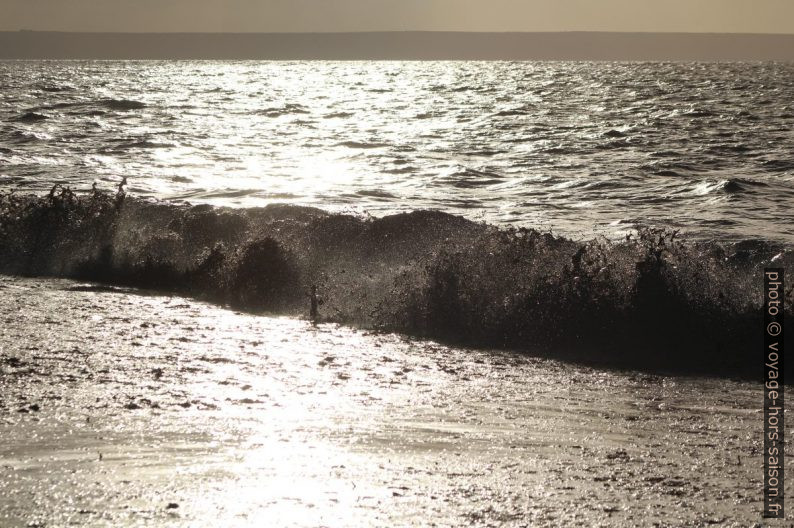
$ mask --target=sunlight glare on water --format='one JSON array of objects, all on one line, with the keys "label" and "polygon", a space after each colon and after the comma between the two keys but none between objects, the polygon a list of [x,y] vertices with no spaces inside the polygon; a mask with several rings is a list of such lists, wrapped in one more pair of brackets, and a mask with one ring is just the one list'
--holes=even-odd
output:
[{"label": "sunlight glare on water", "polygon": [[[753,448],[747,432],[756,420],[757,391],[754,383],[712,379],[684,379],[632,372],[610,372],[505,352],[454,348],[433,343],[294,319],[239,313],[187,299],[53,280],[0,277],[0,318],[6,321],[0,334],[4,412],[0,421],[0,525],[12,527],[37,524],[187,527],[206,526],[416,526],[431,518],[439,527],[477,524],[600,525],[628,526],[673,520],[696,525],[700,509],[720,512],[721,518],[754,519],[760,481],[754,464],[735,465],[736,456]],[[679,493],[689,493],[703,508],[681,510]],[[691,435],[692,412],[697,413],[700,435]]]},{"label": "sunlight glare on water", "polygon": [[[561,233],[590,236],[594,229],[615,236],[634,226],[651,223],[686,229],[699,238],[754,239],[774,225],[770,238],[794,242],[791,211],[784,202],[794,196],[794,163],[790,147],[794,125],[794,65],[779,63],[697,63],[317,62],[197,61],[172,62],[0,61],[0,145],[0,188],[46,191],[56,182],[87,190],[95,180],[110,189],[125,175],[134,194],[220,205],[253,206],[284,202],[379,215],[415,209],[438,209],[496,223],[551,228]],[[765,222],[749,211],[762,211]]]}]

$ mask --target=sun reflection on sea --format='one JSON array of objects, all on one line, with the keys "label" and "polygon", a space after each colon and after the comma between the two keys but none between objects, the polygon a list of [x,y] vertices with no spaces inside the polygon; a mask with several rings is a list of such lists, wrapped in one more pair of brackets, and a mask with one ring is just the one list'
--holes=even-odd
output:
[{"label": "sun reflection on sea", "polygon": [[[187,299],[85,285],[78,289],[68,281],[0,277],[0,314],[6,322],[0,348],[11,353],[2,368],[6,409],[37,406],[34,412],[6,412],[0,422],[3,443],[0,447],[0,524],[197,527],[322,526],[419,526],[431,521],[439,526],[606,525],[636,526],[649,518],[694,525],[703,520],[699,510],[680,509],[681,481],[692,480],[691,493],[716,485],[733,495],[747,494],[758,485],[753,464],[735,464],[736,454],[750,451],[757,388],[751,383],[709,378],[679,378],[590,368],[503,352],[453,348],[430,342],[287,318],[241,313]],[[730,501],[705,497],[703,507],[725,518],[749,520],[757,516],[759,501]],[[696,439],[681,429],[682,418],[695,412],[704,429]],[[651,486],[647,476],[660,479]]]},{"label": "sun reflection on sea", "polygon": [[[194,318],[196,329],[212,324],[212,333],[204,334],[210,347],[197,346],[195,354],[214,363],[213,376],[190,385],[191,400],[232,403],[220,415],[213,413],[213,434],[221,445],[233,446],[218,458],[235,461],[221,464],[209,457],[207,465],[199,471],[205,477],[215,475],[189,499],[191,509],[215,515],[222,509],[224,522],[236,519],[247,525],[296,526],[372,526],[374,512],[362,509],[360,501],[376,501],[391,494],[371,479],[366,468],[378,463],[368,453],[354,447],[377,433],[385,404],[404,393],[399,387],[374,385],[366,379],[373,369],[366,364],[373,342],[362,335],[331,325],[311,326],[305,321],[286,318],[264,319],[254,326],[240,314],[208,307],[206,311]],[[398,356],[400,352],[386,344],[381,353]],[[234,342],[214,338],[230,334],[237,336]],[[340,350],[344,347],[343,355],[328,355],[328,350]]]}]

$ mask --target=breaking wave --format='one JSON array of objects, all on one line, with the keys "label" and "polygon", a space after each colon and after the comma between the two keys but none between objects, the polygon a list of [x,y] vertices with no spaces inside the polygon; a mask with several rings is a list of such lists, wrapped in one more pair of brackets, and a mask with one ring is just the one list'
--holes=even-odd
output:
[{"label": "breaking wave", "polygon": [[[682,242],[675,232],[645,229],[619,243],[601,239],[579,242],[529,229],[502,229],[441,212],[419,211],[377,218],[328,213],[318,209],[287,205],[234,209],[151,201],[99,192],[77,195],[67,189],[55,189],[47,196],[0,193],[0,273],[44,275],[177,292],[239,309],[300,315],[306,313],[306,291],[315,284],[324,300],[322,315],[325,320],[476,346],[495,346],[613,365],[754,376],[757,372],[761,318],[761,286],[763,267],[772,264],[792,272],[792,255],[766,242],[752,241],[728,245]],[[788,290],[785,303],[791,314],[792,293]]]}]

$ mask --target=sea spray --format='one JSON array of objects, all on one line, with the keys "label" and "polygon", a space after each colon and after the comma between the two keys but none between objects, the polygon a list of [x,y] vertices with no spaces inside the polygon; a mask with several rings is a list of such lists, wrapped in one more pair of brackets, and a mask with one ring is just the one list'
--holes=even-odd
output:
[{"label": "sea spray", "polygon": [[[501,229],[445,213],[424,211],[372,218],[329,213],[312,208],[282,205],[245,209],[216,208],[146,200],[98,192],[78,195],[67,189],[56,189],[48,196],[0,194],[0,271],[11,274],[48,275],[176,292],[241,309],[298,315],[308,313],[306,292],[316,284],[325,302],[320,315],[324,320],[405,333],[469,345],[506,347],[621,366],[675,369],[690,372],[753,375],[761,301],[760,278],[764,263],[781,249],[764,243],[727,245],[685,242],[673,231],[643,229],[618,244],[604,239],[580,242],[529,229]],[[790,254],[785,252],[780,265],[789,271],[793,265]],[[791,291],[784,301],[791,307]]]}]

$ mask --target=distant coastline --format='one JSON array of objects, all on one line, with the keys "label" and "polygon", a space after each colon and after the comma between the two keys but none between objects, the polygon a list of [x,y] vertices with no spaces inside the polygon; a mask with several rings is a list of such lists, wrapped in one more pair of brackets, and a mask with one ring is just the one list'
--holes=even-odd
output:
[{"label": "distant coastline", "polygon": [[572,60],[641,61],[650,60],[683,61],[794,61],[794,35],[774,34],[561,32],[552,33],[396,32],[324,33],[76,33],[21,30],[0,32],[0,59],[180,59],[361,60]]}]

